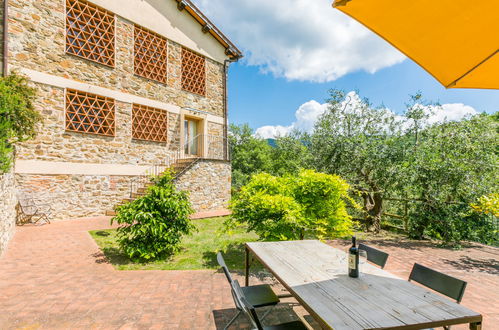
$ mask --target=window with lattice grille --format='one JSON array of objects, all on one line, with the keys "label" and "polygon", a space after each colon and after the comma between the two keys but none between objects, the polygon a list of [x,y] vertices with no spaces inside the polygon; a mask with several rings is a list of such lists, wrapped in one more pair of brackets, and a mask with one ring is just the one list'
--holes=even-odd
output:
[{"label": "window with lattice grille", "polygon": [[162,37],[139,26],[135,25],[134,28],[134,71],[137,75],[160,82],[165,83],[167,82],[167,40]]},{"label": "window with lattice grille", "polygon": [[206,85],[205,58],[185,48],[182,48],[182,88],[187,91],[205,96]]},{"label": "window with lattice grille", "polygon": [[115,132],[115,103],[114,99],[84,92],[68,89],[66,92],[66,130],[70,131],[95,134],[110,136],[114,136]]},{"label": "window with lattice grille", "polygon": [[134,139],[146,140],[160,142],[167,142],[167,132],[168,128],[167,123],[168,112],[164,110],[137,104],[133,104],[132,117],[132,135]]},{"label": "window with lattice grille", "polygon": [[66,52],[93,61],[109,66],[114,67],[115,63],[115,17],[113,13],[85,1],[79,0],[66,0]]}]

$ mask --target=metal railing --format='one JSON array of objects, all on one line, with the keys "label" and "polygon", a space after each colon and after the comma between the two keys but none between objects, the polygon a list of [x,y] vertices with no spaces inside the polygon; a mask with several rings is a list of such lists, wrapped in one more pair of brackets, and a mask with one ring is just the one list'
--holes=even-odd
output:
[{"label": "metal railing", "polygon": [[[171,168],[181,160],[186,159],[192,160],[194,162],[199,159],[223,160],[230,161],[230,156],[228,144],[228,140],[223,136],[199,134],[182,144],[175,150],[166,155],[164,161],[162,161],[149,167],[144,173],[133,178],[130,182],[130,198],[134,198],[134,194],[138,193],[139,189],[144,188],[151,182],[151,178],[159,175]],[[189,146],[195,146],[195,154],[189,154]],[[176,173],[176,176],[180,175],[189,168],[185,168],[182,172]]]}]

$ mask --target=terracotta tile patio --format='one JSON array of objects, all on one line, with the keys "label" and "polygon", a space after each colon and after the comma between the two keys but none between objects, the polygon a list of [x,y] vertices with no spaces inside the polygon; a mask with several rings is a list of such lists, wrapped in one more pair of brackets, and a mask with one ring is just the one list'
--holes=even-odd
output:
[{"label": "terracotta tile patio", "polygon": [[[0,259],[0,329],[88,329],[209,329],[222,328],[234,313],[233,304],[227,284],[222,274],[212,271],[116,271],[106,262],[97,246],[88,234],[88,230],[109,228],[109,217],[100,217],[88,219],[61,221],[45,226],[19,227],[7,251]],[[458,251],[434,248],[427,242],[372,241],[371,243],[391,253],[386,269],[406,279],[413,262],[419,262],[468,281],[468,286],[462,304],[485,314],[484,329],[499,329],[499,249],[477,245]],[[289,298],[268,317],[268,323],[291,320],[306,313]],[[236,328],[247,328],[246,320],[242,317]],[[347,244],[340,241],[333,241],[332,245],[344,248]]]}]

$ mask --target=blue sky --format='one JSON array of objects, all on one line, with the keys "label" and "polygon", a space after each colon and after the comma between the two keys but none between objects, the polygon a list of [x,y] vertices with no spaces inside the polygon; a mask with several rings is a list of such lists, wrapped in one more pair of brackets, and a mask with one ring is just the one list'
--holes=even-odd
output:
[{"label": "blue sky", "polygon": [[383,104],[393,112],[402,113],[411,94],[421,91],[427,100],[442,103],[442,108],[435,115],[436,120],[451,120],[479,112],[494,112],[499,110],[499,90],[488,90],[444,89],[433,77],[379,37],[354,20],[331,7],[332,0],[193,0],[201,9],[243,52],[245,56],[241,61],[232,65],[229,72],[229,110],[230,122],[238,124],[247,123],[264,137],[285,133],[294,128],[311,130],[316,119],[326,108],[324,104],[330,88],[342,89],[348,92],[357,90],[362,97],[367,97],[375,105]]},{"label": "blue sky", "polygon": [[362,72],[351,73],[331,82],[322,83],[291,81],[260,72],[260,68],[256,66],[249,66],[243,62],[232,64],[229,73],[229,99],[230,121],[237,124],[248,123],[253,129],[266,125],[290,125],[295,119],[295,112],[299,106],[308,101],[315,100],[321,103],[327,98],[329,88],[336,88],[347,91],[358,90],[361,96],[366,97],[375,105],[383,104],[398,114],[403,112],[411,94],[421,91],[426,99],[444,104],[449,103],[461,103],[471,106],[479,112],[492,112],[499,111],[499,91],[495,90],[463,89],[445,89],[428,73],[410,60],[406,59],[401,63],[381,70],[373,74]]}]

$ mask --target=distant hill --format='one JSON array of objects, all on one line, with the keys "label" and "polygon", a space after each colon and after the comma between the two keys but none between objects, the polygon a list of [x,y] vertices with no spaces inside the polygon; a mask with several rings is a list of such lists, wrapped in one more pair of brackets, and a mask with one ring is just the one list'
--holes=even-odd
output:
[{"label": "distant hill", "polygon": [[270,138],[267,139],[268,144],[272,147],[276,147],[276,139]]}]

